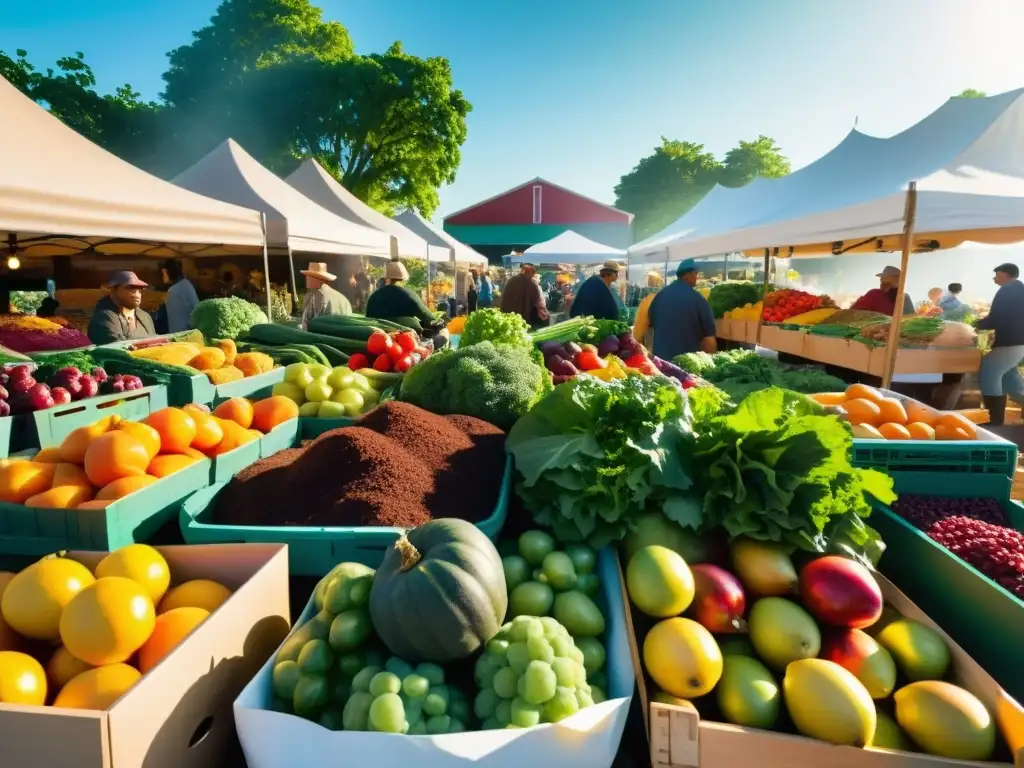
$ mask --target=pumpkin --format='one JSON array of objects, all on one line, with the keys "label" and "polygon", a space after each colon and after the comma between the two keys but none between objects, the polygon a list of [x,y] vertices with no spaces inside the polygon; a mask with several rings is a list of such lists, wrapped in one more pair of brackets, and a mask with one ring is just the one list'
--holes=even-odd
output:
[{"label": "pumpkin", "polygon": [[490,540],[471,523],[458,519],[437,519],[403,533],[387,551],[374,577],[369,604],[371,618],[378,635],[392,653],[411,662],[424,661],[442,663],[466,658],[479,649],[498,632],[506,614],[508,600],[501,558]]}]

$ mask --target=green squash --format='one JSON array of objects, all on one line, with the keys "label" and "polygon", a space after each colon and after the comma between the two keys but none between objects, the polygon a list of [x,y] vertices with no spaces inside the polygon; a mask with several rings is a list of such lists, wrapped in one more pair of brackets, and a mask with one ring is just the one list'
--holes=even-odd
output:
[{"label": "green squash", "polygon": [[508,600],[501,558],[491,541],[473,524],[459,519],[438,519],[408,531],[388,549],[374,577],[369,603],[371,619],[378,636],[394,654],[410,662],[448,662],[465,658],[478,650],[499,631],[506,613]]}]

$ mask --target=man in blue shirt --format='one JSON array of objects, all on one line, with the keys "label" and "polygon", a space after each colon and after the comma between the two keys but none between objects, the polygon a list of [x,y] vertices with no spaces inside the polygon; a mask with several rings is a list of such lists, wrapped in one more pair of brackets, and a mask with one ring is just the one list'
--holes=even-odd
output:
[{"label": "man in blue shirt", "polygon": [[619,264],[614,261],[606,261],[597,275],[593,275],[581,284],[572,302],[570,310],[570,317],[585,316],[591,316],[596,319],[609,320],[620,320],[620,312],[610,286],[618,278]]},{"label": "man in blue shirt", "polygon": [[695,288],[698,276],[696,265],[692,260],[682,261],[677,270],[677,280],[656,294],[650,305],[648,316],[649,327],[653,330],[653,355],[669,361],[677,355],[700,351],[711,353],[717,352],[716,331],[714,315],[707,301]]},{"label": "man in blue shirt", "polygon": [[1016,401],[1024,405],[1024,380],[1018,368],[1024,360],[1024,284],[1019,279],[1019,270],[1016,264],[1006,263],[995,268],[994,282],[1000,286],[994,298],[988,315],[974,323],[977,329],[994,331],[995,337],[991,349],[983,358],[979,374],[981,390],[985,406],[990,412],[990,424],[998,426],[1003,424],[1008,395]]}]

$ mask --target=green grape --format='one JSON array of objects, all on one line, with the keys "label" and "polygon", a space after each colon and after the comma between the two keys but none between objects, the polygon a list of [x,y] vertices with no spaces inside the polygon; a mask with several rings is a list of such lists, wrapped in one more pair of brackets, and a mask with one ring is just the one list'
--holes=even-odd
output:
[{"label": "green grape", "polygon": [[588,681],[591,685],[595,685],[601,688],[607,688],[607,677],[603,670],[597,672],[592,675],[588,674],[587,677]]},{"label": "green grape", "polygon": [[479,657],[475,665],[474,672],[474,678],[478,688],[487,688],[491,687],[494,675],[505,664],[498,657],[485,653]]},{"label": "green grape", "polygon": [[290,701],[294,695],[295,688],[302,674],[300,667],[296,661],[281,661],[274,666],[272,674],[273,688],[274,693],[281,698]]},{"label": "green grape", "polygon": [[549,664],[554,660],[555,654],[551,645],[544,636],[529,638],[527,642],[528,651],[531,661],[542,661]]},{"label": "green grape", "polygon": [[483,721],[480,730],[486,731],[487,730],[494,730],[502,728],[502,727],[495,718],[496,717],[491,716]]},{"label": "green grape", "polygon": [[438,716],[446,714],[449,698],[449,694],[447,686],[442,685],[440,686],[432,687],[430,692],[424,701],[423,710],[429,717]]},{"label": "green grape", "polygon": [[567,635],[559,635],[557,636],[549,637],[548,640],[554,652],[557,657],[570,657],[572,648],[572,639]]},{"label": "green grape", "polygon": [[413,673],[402,680],[402,690],[408,697],[416,699],[425,697],[430,689],[430,683],[424,676]]},{"label": "green grape", "polygon": [[591,687],[591,695],[592,699],[595,704],[601,703],[607,700],[607,696],[603,689],[595,685]]},{"label": "green grape", "polygon": [[388,693],[397,695],[402,687],[401,682],[396,675],[388,671],[383,671],[375,675],[371,680],[369,688],[369,692],[377,698]]},{"label": "green grape", "polygon": [[590,691],[581,688],[577,688],[575,693],[578,705],[580,709],[587,707],[592,706],[596,703],[593,699]]},{"label": "green grape", "polygon": [[591,637],[580,638],[575,641],[577,647],[582,653],[584,658],[583,663],[585,669],[588,674],[594,674],[604,666],[606,658],[606,652],[604,646],[598,639]]},{"label": "green grape", "polygon": [[352,694],[346,704],[343,711],[343,725],[345,731],[369,731],[368,717],[370,708],[375,698],[367,691],[357,691]]},{"label": "green grape", "polygon": [[501,659],[505,656],[509,645],[509,641],[503,638],[495,637],[488,641],[486,645],[486,649],[487,653],[491,654]]},{"label": "green grape", "polygon": [[422,700],[415,700],[415,704],[413,704],[403,698],[403,702],[407,721],[413,723],[423,719]]},{"label": "green grape", "polygon": [[520,728],[528,728],[536,725],[540,723],[542,714],[542,707],[528,702],[521,698],[517,697],[511,702],[511,720],[512,724]]},{"label": "green grape", "polygon": [[462,733],[466,731],[466,727],[464,723],[461,719],[451,718],[447,733],[451,734]]},{"label": "green grape", "polygon": [[506,656],[508,665],[519,674],[525,672],[527,666],[531,660],[527,642],[513,642],[508,646],[508,650]]},{"label": "green grape", "polygon": [[499,701],[499,698],[492,688],[485,688],[480,690],[474,701],[474,713],[477,718],[482,721],[492,717],[495,709]]},{"label": "green grape", "polygon": [[505,699],[513,699],[516,695],[519,675],[509,666],[500,670],[495,674],[493,682],[493,687],[498,696]]},{"label": "green grape", "polygon": [[497,705],[494,716],[501,728],[511,724],[511,701],[502,699]]},{"label": "green grape", "polygon": [[415,721],[410,721],[407,733],[408,736],[426,735],[426,721],[420,718]]},{"label": "green grape", "polygon": [[580,544],[569,544],[565,547],[565,551],[573,563],[577,574],[582,575],[587,575],[592,574],[596,566],[597,554],[591,547]]},{"label": "green grape", "polygon": [[302,675],[295,687],[292,702],[295,714],[305,718],[318,718],[323,708],[329,700],[329,687],[325,677],[318,675]]},{"label": "green grape", "polygon": [[374,699],[369,709],[369,722],[372,730],[389,733],[401,733],[404,728],[408,728],[405,717],[404,706],[399,696],[392,692],[386,692]]},{"label": "green grape", "polygon": [[291,701],[283,699],[275,695],[272,700],[270,710],[276,712],[289,714],[293,714]]},{"label": "green grape", "polygon": [[435,664],[425,662],[417,665],[415,672],[428,680],[429,684],[432,686],[444,684],[445,680],[445,674],[443,669],[439,666]]},{"label": "green grape", "polygon": [[575,692],[572,688],[562,687],[558,687],[554,695],[544,705],[544,715],[547,722],[557,722],[576,713],[579,709],[579,704],[577,700]]},{"label": "green grape", "polygon": [[545,556],[541,567],[547,582],[555,590],[569,590],[575,586],[577,579],[577,573],[573,562],[569,555],[563,552],[551,552]]},{"label": "green grape", "polygon": [[531,629],[536,625],[540,625],[540,632],[543,633],[543,628],[538,619],[532,616],[518,616],[513,620],[509,634],[510,638],[513,642],[525,642],[531,634]]},{"label": "green grape", "polygon": [[354,692],[368,692],[370,689],[370,683],[375,676],[382,671],[380,667],[376,666],[367,666],[361,670],[353,677],[351,689]]},{"label": "green grape", "polygon": [[462,695],[457,698],[453,696],[449,704],[448,713],[454,720],[460,721],[464,724],[470,720],[470,708],[468,703]]},{"label": "green grape", "polygon": [[336,708],[329,708],[323,712],[319,720],[320,725],[332,731],[340,731],[344,729],[343,722],[343,715],[341,710]]},{"label": "green grape", "polygon": [[579,665],[570,658],[560,657],[554,659],[551,665],[556,677],[558,686],[571,687],[576,687],[579,677],[578,673]]},{"label": "green grape", "polygon": [[451,723],[451,718],[447,715],[431,716],[426,722],[426,730],[428,734],[433,735],[447,733]]},{"label": "green grape", "polygon": [[369,648],[364,650],[364,662],[365,666],[372,666],[383,670],[385,662],[385,655],[379,650],[375,648]]},{"label": "green grape", "polygon": [[391,656],[384,665],[384,669],[396,676],[401,680],[414,672],[412,665],[397,656]]},{"label": "green grape", "polygon": [[523,677],[524,683],[522,693],[525,700],[530,703],[537,704],[542,704],[555,695],[557,681],[555,673],[550,665],[540,661],[531,661]]},{"label": "green grape", "polygon": [[555,541],[551,535],[543,531],[537,530],[531,530],[521,535],[518,541],[518,552],[530,565],[540,566],[547,554],[553,551],[555,547]]},{"label": "green grape", "polygon": [[357,652],[339,655],[337,663],[337,669],[345,676],[352,677],[360,671],[366,664],[366,660],[364,654]]},{"label": "green grape", "polygon": [[330,692],[329,696],[331,701],[340,707],[344,706],[351,694],[351,679],[344,677],[337,677],[329,680],[330,684]]},{"label": "green grape", "polygon": [[300,651],[297,661],[299,667],[304,674],[312,674],[325,675],[329,670],[333,661],[333,653],[327,642],[321,639],[313,639],[306,643]]}]

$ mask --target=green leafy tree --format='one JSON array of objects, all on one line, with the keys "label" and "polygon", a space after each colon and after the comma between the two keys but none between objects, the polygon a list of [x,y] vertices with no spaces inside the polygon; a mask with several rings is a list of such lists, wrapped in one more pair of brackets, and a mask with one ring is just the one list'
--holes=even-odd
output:
[{"label": "green leafy tree", "polygon": [[718,181],[724,186],[731,187],[744,186],[758,176],[766,178],[776,178],[789,174],[791,170],[790,162],[771,138],[761,135],[754,141],[740,141],[738,146],[726,153]]},{"label": "green leafy tree", "polygon": [[962,98],[983,98],[987,97],[986,92],[972,88],[968,88],[961,92],[958,96]]}]

